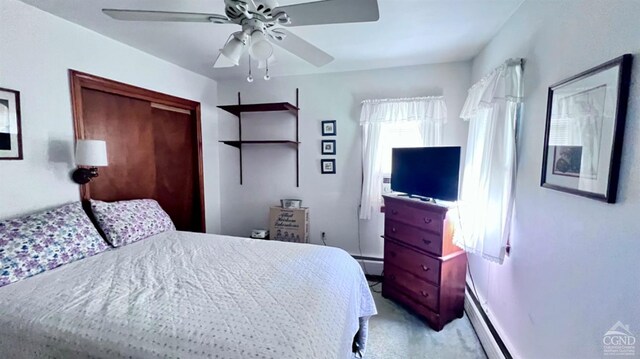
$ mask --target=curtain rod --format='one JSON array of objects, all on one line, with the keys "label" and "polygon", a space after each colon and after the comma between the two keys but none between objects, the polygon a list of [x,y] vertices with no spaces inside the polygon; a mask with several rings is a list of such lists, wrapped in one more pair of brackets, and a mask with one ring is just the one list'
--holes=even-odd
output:
[{"label": "curtain rod", "polygon": [[443,96],[425,96],[421,97],[417,97],[401,98],[379,99],[368,99],[364,100],[361,102],[362,104],[367,103],[390,102],[399,101],[407,101],[428,100],[436,100],[443,99]]},{"label": "curtain rod", "polygon": [[519,65],[524,66],[525,61],[524,58],[510,58],[505,61],[504,64],[508,66],[514,66]]},{"label": "curtain rod", "polygon": [[493,75],[498,71],[502,70],[507,67],[516,66],[521,66],[524,70],[525,58],[511,58],[504,61],[503,63],[486,74],[479,80],[471,86],[470,91],[485,81]]}]

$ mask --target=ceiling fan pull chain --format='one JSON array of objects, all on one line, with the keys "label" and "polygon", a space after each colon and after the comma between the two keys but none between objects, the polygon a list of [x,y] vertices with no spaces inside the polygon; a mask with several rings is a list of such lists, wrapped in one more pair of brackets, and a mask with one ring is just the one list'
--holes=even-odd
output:
[{"label": "ceiling fan pull chain", "polygon": [[265,62],[265,69],[266,67],[265,73],[264,80],[268,81],[270,80],[269,69],[269,63],[268,58]]},{"label": "ceiling fan pull chain", "polygon": [[246,82],[253,82],[252,71],[251,60],[251,56],[248,56],[249,62],[249,74],[246,80],[248,81]]}]

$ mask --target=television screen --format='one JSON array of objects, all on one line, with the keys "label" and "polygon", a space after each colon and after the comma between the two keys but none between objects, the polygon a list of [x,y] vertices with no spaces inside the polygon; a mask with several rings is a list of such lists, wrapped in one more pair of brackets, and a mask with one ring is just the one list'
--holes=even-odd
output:
[{"label": "television screen", "polygon": [[392,156],[391,190],[412,195],[450,201],[456,201],[458,197],[458,191],[460,156],[461,147],[423,147],[419,148],[393,148]]}]

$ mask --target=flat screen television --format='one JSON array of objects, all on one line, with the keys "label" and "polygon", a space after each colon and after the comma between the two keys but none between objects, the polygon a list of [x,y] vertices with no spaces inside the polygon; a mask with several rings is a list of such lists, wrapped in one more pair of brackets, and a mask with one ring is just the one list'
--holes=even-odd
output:
[{"label": "flat screen television", "polygon": [[461,147],[422,147],[418,148],[393,148],[392,157],[391,190],[404,193],[412,196],[417,196],[449,201],[457,201],[458,194],[460,157]]}]

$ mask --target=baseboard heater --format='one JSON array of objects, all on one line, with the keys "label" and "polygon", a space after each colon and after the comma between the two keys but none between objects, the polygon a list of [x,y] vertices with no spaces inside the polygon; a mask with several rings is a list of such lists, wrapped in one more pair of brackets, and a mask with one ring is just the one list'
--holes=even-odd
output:
[{"label": "baseboard heater", "polygon": [[354,259],[359,260],[364,260],[378,262],[382,263],[383,262],[383,258],[370,257],[366,256],[355,255],[351,255]]},{"label": "baseboard heater", "polygon": [[383,268],[383,258],[370,257],[366,256],[358,255],[352,255],[352,257],[360,263],[364,270],[366,275],[372,280],[376,280],[381,279]]},{"label": "baseboard heater", "polygon": [[465,311],[476,332],[479,339],[489,359],[513,359],[510,353],[486,314],[482,309],[478,299],[474,294],[468,284],[466,285],[465,302]]}]

